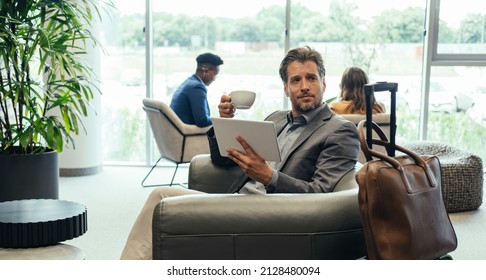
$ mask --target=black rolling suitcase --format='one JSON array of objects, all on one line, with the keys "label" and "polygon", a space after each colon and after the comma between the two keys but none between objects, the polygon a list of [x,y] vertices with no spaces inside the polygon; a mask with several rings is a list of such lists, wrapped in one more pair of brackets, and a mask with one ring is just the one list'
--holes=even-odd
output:
[{"label": "black rolling suitcase", "polygon": [[[440,259],[457,248],[457,239],[444,205],[441,189],[440,163],[437,157],[433,156],[420,155],[395,144],[396,124],[396,95],[398,83],[383,83],[365,85],[365,90],[367,109],[367,118],[358,124],[358,130],[361,148],[367,160],[356,176],[359,187],[358,200],[364,231],[368,259]],[[390,130],[390,139],[387,138],[379,126],[372,121],[371,98],[375,92],[389,91],[391,95]],[[386,153],[378,152],[372,145],[386,147]],[[377,134],[379,138],[372,138],[373,132]],[[400,155],[394,155],[397,150]]]}]

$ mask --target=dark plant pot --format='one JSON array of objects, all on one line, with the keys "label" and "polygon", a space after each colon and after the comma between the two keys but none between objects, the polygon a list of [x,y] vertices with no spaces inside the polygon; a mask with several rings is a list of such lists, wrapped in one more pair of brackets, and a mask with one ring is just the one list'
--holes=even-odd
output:
[{"label": "dark plant pot", "polygon": [[54,151],[48,151],[42,154],[0,154],[0,202],[7,201],[25,199],[59,199],[59,181],[58,154]]}]

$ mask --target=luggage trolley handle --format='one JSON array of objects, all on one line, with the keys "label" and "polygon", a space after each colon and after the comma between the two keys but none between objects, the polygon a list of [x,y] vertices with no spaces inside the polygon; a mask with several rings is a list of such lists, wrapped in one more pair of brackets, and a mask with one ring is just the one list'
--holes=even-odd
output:
[{"label": "luggage trolley handle", "polygon": [[395,156],[395,144],[396,122],[396,93],[398,89],[398,83],[379,82],[372,84],[366,84],[364,88],[366,100],[366,138],[367,144],[370,149],[372,148],[372,108],[371,98],[375,92],[388,91],[391,93],[390,120],[390,138],[389,140],[390,144],[387,149],[388,156],[393,157]]}]

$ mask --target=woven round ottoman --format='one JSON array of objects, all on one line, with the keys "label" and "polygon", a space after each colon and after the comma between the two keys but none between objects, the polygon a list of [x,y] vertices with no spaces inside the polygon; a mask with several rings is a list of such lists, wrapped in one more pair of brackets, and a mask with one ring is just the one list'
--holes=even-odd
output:
[{"label": "woven round ottoman", "polygon": [[461,212],[475,210],[479,208],[482,203],[483,189],[483,167],[481,158],[475,155],[443,143],[427,142],[422,141],[420,142],[407,142],[400,145],[419,154],[426,155],[434,155],[438,157],[441,165],[441,183],[444,202],[448,212]]}]

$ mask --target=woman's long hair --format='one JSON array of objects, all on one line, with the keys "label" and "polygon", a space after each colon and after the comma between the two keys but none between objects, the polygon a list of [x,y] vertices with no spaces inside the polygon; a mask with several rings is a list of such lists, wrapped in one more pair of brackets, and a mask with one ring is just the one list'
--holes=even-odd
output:
[{"label": "woman's long hair", "polygon": [[[366,112],[366,103],[364,89],[364,85],[370,83],[367,75],[361,68],[357,67],[349,67],[343,72],[341,81],[340,85],[341,89],[340,98],[343,101],[351,101],[348,107],[348,111],[352,113],[360,113],[362,114]],[[374,95],[371,96],[373,107],[374,113],[379,113],[383,111],[380,105],[375,101]]]}]

